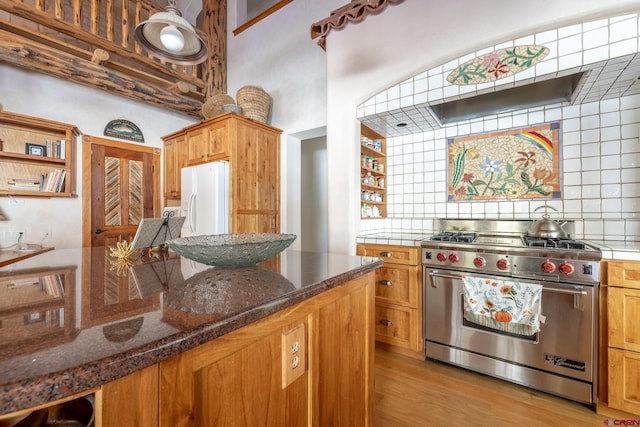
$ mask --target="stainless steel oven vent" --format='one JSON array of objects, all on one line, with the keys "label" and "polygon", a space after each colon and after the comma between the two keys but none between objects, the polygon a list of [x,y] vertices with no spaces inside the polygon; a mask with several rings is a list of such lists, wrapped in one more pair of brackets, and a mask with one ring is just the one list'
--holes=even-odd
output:
[{"label": "stainless steel oven vent", "polygon": [[564,102],[570,102],[574,93],[579,86],[584,73],[582,72],[512,88],[429,106],[435,116],[441,124],[445,124],[472,119],[489,115],[503,113],[540,106]]}]

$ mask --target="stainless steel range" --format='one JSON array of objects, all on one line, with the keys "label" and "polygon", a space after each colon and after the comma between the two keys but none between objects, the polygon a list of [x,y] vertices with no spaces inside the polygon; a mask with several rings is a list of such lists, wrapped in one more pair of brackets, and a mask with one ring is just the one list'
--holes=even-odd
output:
[{"label": "stainless steel range", "polygon": [[[443,361],[587,404],[594,404],[597,374],[597,315],[601,252],[586,243],[570,239],[574,223],[563,225],[569,237],[560,239],[545,239],[526,235],[532,221],[472,220],[439,220],[439,233],[422,242],[422,260],[424,271],[424,328],[426,357]],[[533,332],[496,329],[486,322],[504,321],[495,313],[488,313],[489,321],[469,320],[469,306],[465,304],[465,294],[470,301],[466,282],[471,279],[495,283],[510,284],[539,290],[539,327]]]}]

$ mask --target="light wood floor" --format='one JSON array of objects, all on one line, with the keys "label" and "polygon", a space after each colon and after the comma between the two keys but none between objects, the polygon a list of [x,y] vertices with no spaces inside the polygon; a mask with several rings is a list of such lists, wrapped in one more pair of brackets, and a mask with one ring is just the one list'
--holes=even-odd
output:
[{"label": "light wood floor", "polygon": [[477,427],[524,426],[530,427],[545,426],[603,426],[608,418],[596,414],[591,408],[581,404],[460,368],[437,362],[419,360],[376,349],[375,373],[376,427],[469,426]]}]

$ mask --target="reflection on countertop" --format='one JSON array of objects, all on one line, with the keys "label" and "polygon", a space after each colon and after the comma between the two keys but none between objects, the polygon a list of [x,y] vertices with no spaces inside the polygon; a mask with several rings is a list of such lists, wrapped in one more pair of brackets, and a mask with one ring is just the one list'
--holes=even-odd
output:
[{"label": "reflection on countertop", "polygon": [[53,247],[44,247],[40,245],[34,244],[30,244],[21,249],[10,248],[8,249],[0,250],[0,267],[3,267],[19,261],[25,259],[50,251],[54,249]]},{"label": "reflection on countertop", "polygon": [[55,250],[0,268],[0,391],[0,415],[54,400],[95,387],[176,355],[312,297],[382,266],[382,262],[374,258],[288,250],[256,267],[221,269],[201,265],[173,254],[154,253],[151,258],[128,262],[110,257],[108,248]]}]

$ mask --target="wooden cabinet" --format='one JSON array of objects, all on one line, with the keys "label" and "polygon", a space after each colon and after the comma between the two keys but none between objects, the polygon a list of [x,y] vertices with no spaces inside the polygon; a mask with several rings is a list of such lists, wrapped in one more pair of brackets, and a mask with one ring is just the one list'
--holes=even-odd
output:
[{"label": "wooden cabinet", "polygon": [[386,183],[386,139],[365,126],[361,124],[361,218],[378,218],[387,216],[386,202],[387,200]]},{"label": "wooden cabinet", "polygon": [[55,197],[75,197],[75,146],[79,132],[76,126],[8,112],[0,111],[0,196]]},{"label": "wooden cabinet", "polygon": [[159,390],[159,364],[148,367],[106,384],[102,386],[97,399],[100,403],[100,413],[95,417],[102,422],[95,424],[98,426],[108,427],[131,426],[158,426],[159,420],[158,394]]},{"label": "wooden cabinet", "polygon": [[608,407],[635,414],[640,416],[640,329],[638,323],[640,316],[640,262],[622,262],[612,261],[607,263],[607,290],[606,297],[608,332]]},{"label": "wooden cabinet", "polygon": [[[231,425],[246,426],[373,426],[374,394],[374,333],[373,329],[374,271],[304,301],[166,360],[107,383],[102,386],[62,400],[66,401],[90,394],[95,397],[95,425],[105,427],[138,426],[161,426],[166,427]],[[294,338],[305,351],[297,365],[303,371],[288,382],[284,373],[294,356],[286,338],[292,330],[301,326],[305,329]],[[56,405],[59,401],[1,416],[0,420],[13,419],[40,408]]]},{"label": "wooden cabinet", "polygon": [[188,147],[185,141],[186,137],[183,133],[164,141],[164,195],[165,199],[180,199],[181,195],[181,169],[188,165]]},{"label": "wooden cabinet", "polygon": [[226,159],[228,156],[230,121],[213,120],[205,126],[198,125],[194,128],[186,131],[186,141],[188,148],[188,152],[187,165],[194,165],[212,161]]},{"label": "wooden cabinet", "polygon": [[423,358],[422,317],[420,247],[368,244],[358,244],[357,249],[357,254],[363,256],[378,257],[384,259],[384,267],[376,270],[375,284],[376,296],[375,325],[376,341],[390,345],[390,349],[419,358]]},{"label": "wooden cabinet", "polygon": [[[229,227],[230,233],[249,232],[279,232],[280,228],[280,130],[233,113],[225,113],[162,138],[165,144],[165,199],[180,199],[180,167],[223,160],[229,161],[230,180]],[[168,151],[174,150],[172,144],[186,144],[187,152],[185,164],[175,163],[176,168],[172,169],[166,165],[167,158],[176,155]],[[173,187],[177,188],[179,192],[174,192]]]},{"label": "wooden cabinet", "polygon": [[[310,425],[373,426],[373,366],[374,348],[373,323],[374,273],[370,273],[319,295],[160,363],[103,386],[101,393],[102,427],[118,427],[124,425],[164,426],[168,427],[228,425],[294,426]],[[290,330],[304,324],[304,334],[300,344],[306,348],[305,358],[299,362],[304,372],[287,385],[283,379],[284,364],[291,363],[291,353],[283,338]]]}]

